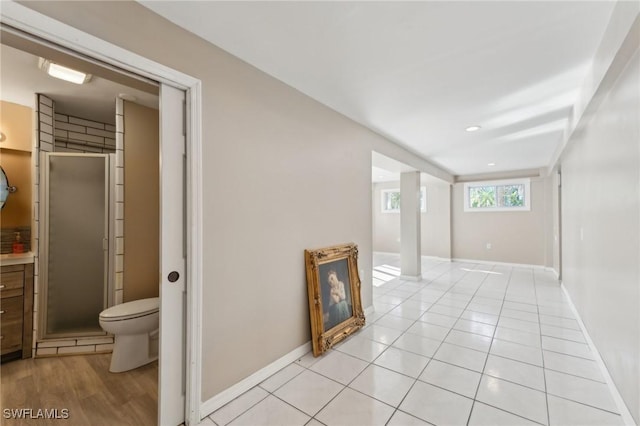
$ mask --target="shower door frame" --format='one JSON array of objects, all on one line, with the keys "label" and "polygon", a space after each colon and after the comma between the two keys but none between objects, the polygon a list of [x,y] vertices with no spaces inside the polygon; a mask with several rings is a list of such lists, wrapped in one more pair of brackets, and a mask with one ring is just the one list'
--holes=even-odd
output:
[{"label": "shower door frame", "polygon": [[40,223],[43,228],[41,246],[41,265],[47,265],[39,271],[40,279],[39,284],[40,288],[39,303],[41,314],[38,319],[38,340],[55,339],[77,337],[104,336],[107,332],[100,330],[87,332],[47,333],[48,303],[49,265],[50,252],[49,239],[50,224],[49,211],[50,157],[81,157],[104,158],[105,164],[105,175],[104,179],[105,191],[105,211],[104,232],[103,247],[104,251],[103,292],[103,310],[111,305],[114,295],[113,275],[112,271],[114,264],[113,226],[115,226],[114,219],[114,205],[113,180],[114,154],[91,153],[40,152],[40,197],[42,210]]}]

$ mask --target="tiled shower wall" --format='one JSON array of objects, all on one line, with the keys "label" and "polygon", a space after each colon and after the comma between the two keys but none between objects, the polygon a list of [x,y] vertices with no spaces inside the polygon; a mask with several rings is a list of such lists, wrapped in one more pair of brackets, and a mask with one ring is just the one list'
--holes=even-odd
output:
[{"label": "tiled shower wall", "polygon": [[78,338],[54,339],[39,341],[38,337],[40,301],[40,273],[39,262],[41,258],[40,243],[44,230],[40,225],[40,152],[80,152],[113,153],[115,148],[114,129],[112,125],[55,113],[55,105],[53,100],[43,95],[38,94],[36,101],[36,134],[33,152],[35,166],[33,179],[34,185],[34,242],[33,247],[35,267],[34,280],[34,292],[33,349],[34,357],[51,356],[70,354],[108,352],[112,351],[114,338],[108,335]]},{"label": "tiled shower wall", "polygon": [[55,113],[55,152],[61,152],[102,153],[114,153],[116,148],[115,137],[115,126],[108,124],[67,115]]},{"label": "tiled shower wall", "polygon": [[34,281],[33,334],[33,352],[34,356],[38,356],[37,349],[38,344],[39,314],[40,309],[41,285],[40,260],[42,256],[41,250],[44,248],[39,244],[42,240],[41,232],[44,232],[44,227],[41,226],[40,210],[40,152],[52,152],[54,148],[54,130],[53,126],[54,122],[54,104],[53,100],[43,95],[36,94],[36,136],[34,140],[35,145],[32,152],[34,164],[34,175],[32,180],[34,184],[33,192],[34,220],[33,234],[34,234],[32,250],[34,254]]},{"label": "tiled shower wall", "polygon": [[116,155],[115,198],[115,209],[116,213],[115,228],[116,250],[115,263],[116,267],[115,272],[115,305],[123,303],[124,261],[124,101],[119,98],[116,101]]}]

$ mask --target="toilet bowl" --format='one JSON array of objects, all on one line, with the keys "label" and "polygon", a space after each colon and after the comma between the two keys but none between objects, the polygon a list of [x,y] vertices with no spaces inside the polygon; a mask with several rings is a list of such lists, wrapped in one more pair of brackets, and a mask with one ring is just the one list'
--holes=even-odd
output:
[{"label": "toilet bowl", "polygon": [[159,322],[159,298],[155,297],[128,302],[111,307],[101,312],[99,316],[99,323],[103,330],[114,335],[115,339],[109,371],[114,373],[127,371],[141,366],[158,359],[158,347],[157,343]]}]

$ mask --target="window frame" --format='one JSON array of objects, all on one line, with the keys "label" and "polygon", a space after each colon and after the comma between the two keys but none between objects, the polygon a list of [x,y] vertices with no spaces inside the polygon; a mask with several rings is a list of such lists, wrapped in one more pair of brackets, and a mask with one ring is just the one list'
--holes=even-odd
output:
[{"label": "window frame", "polygon": [[[464,183],[463,201],[464,203],[464,212],[514,212],[531,211],[531,191],[530,178],[519,178],[517,179],[510,179],[486,181],[468,182]],[[524,185],[524,206],[504,207],[505,206],[488,207],[471,207],[470,202],[470,192],[471,188],[484,187],[496,187],[496,193],[499,186],[511,186],[514,185]]]},{"label": "window frame", "polygon": [[[381,213],[400,213],[400,208],[396,209],[386,209],[385,197],[385,193],[401,193],[401,190],[398,188],[386,188],[380,190],[381,208]],[[427,201],[426,186],[421,186],[420,189],[421,198],[420,201],[420,207],[421,213],[427,213],[426,207]]]}]

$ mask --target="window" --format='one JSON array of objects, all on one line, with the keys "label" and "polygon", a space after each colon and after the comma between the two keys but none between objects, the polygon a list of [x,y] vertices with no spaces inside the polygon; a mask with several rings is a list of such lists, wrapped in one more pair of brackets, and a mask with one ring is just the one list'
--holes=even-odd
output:
[{"label": "window", "polygon": [[[382,209],[382,213],[396,213],[400,212],[400,204],[401,194],[399,189],[384,189],[381,191]],[[422,186],[420,189],[420,204],[421,212],[426,212],[426,187]]]},{"label": "window", "polygon": [[481,182],[465,183],[464,188],[464,211],[469,212],[511,211],[530,211],[530,179],[517,179],[503,181]]}]

